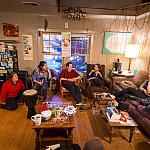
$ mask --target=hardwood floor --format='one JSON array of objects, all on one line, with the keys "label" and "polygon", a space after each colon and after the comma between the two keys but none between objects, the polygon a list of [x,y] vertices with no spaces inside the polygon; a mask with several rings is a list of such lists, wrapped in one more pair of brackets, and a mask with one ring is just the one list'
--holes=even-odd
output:
[{"label": "hardwood floor", "polygon": [[[80,144],[81,148],[83,148],[84,144],[89,140],[96,138],[100,139],[103,144],[105,149],[108,150],[146,150],[150,149],[150,144],[148,144],[146,140],[141,133],[137,133],[137,129],[133,136],[132,143],[128,143],[129,137],[129,131],[127,130],[118,130],[113,136],[111,145],[108,141],[109,137],[108,126],[102,117],[95,111],[93,111],[90,109],[85,110],[87,111],[81,112],[80,113],[79,109],[75,115],[75,128],[73,132],[73,137],[74,143],[76,143]],[[30,120],[26,118],[27,111],[25,106],[19,106],[19,108],[15,111],[9,111],[1,109],[0,110],[0,150],[34,150],[35,146],[35,132],[32,128],[33,122]],[[60,97],[56,96],[53,99],[53,101],[61,101]],[[39,103],[36,107],[37,110],[39,110],[40,105]],[[89,100],[85,102],[89,105]],[[72,100],[69,98],[64,101]]]}]

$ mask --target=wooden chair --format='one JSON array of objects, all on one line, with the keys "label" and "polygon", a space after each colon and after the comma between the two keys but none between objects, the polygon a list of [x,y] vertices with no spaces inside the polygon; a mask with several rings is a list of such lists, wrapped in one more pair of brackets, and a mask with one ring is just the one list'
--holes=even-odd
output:
[{"label": "wooden chair", "polygon": [[[69,90],[65,89],[62,85],[62,84],[60,79],[60,91],[62,99],[65,97],[63,96],[70,96],[71,94]],[[77,80],[76,83],[76,84],[80,87],[82,80],[82,78],[81,78]]]},{"label": "wooden chair", "polygon": [[60,81],[60,91],[62,99],[65,97],[63,96],[68,96],[69,95],[70,97],[71,94],[69,90],[65,89],[62,85],[61,80]]}]

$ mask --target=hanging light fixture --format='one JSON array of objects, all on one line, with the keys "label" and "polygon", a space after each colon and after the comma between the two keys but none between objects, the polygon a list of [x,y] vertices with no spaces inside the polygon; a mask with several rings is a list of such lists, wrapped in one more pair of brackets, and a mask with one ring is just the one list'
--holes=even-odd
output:
[{"label": "hanging light fixture", "polygon": [[86,12],[83,12],[80,8],[76,7],[77,8],[70,7],[64,10],[64,15],[65,13],[66,18],[73,20],[79,20],[86,17]]}]

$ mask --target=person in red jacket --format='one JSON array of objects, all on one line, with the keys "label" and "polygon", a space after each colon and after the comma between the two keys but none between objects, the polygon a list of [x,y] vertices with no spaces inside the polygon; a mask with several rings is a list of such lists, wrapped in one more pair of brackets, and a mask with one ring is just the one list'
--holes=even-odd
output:
[{"label": "person in red jacket", "polygon": [[80,75],[73,69],[72,70],[72,66],[71,62],[68,62],[66,65],[66,69],[61,72],[59,76],[59,78],[61,81],[62,86],[71,92],[73,99],[76,101],[77,105],[82,105],[82,100],[79,86],[76,85],[75,82],[77,79],[80,79]]},{"label": "person in red jacket", "polygon": [[23,83],[19,78],[18,80],[18,76],[16,72],[12,72],[9,79],[5,82],[3,84],[1,91],[1,99],[3,104],[0,105],[0,109],[1,108],[9,110],[16,110],[18,106],[17,102],[18,102],[23,90],[25,88]]}]

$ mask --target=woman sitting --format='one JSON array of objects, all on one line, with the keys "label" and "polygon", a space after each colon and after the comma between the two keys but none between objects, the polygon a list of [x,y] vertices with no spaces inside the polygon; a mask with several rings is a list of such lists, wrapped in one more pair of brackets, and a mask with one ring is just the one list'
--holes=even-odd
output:
[{"label": "woman sitting", "polygon": [[9,80],[8,80],[4,83],[3,84],[1,92],[1,97],[3,105],[2,103],[0,106],[1,108],[9,110],[16,110],[18,106],[18,104],[16,103],[18,103],[24,89],[25,88],[23,83],[19,78],[18,80],[18,76],[16,72],[12,72],[10,76]]},{"label": "woman sitting", "polygon": [[51,77],[51,73],[49,68],[48,67],[46,62],[44,61],[40,61],[40,64],[39,64],[37,69],[34,71],[33,76],[33,89],[40,90],[41,90],[43,98],[43,100],[44,102],[47,98],[47,92]]},{"label": "woman sitting", "polygon": [[92,85],[94,86],[98,86],[99,88],[99,86],[103,87],[105,84],[104,79],[103,81],[102,74],[100,72],[100,65],[99,64],[95,64],[94,69],[95,70],[91,70],[91,72],[89,74],[89,80],[90,80]]}]

